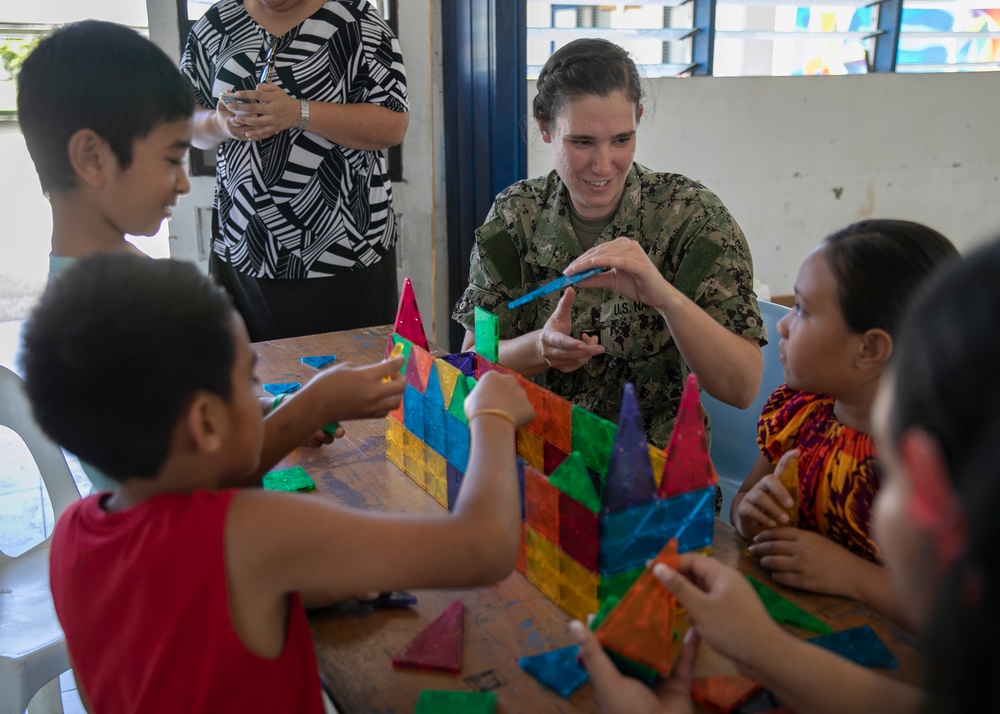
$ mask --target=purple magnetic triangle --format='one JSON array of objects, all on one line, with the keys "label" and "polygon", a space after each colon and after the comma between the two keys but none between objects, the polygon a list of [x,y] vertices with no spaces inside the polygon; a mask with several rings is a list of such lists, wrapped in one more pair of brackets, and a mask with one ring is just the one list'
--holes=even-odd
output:
[{"label": "purple magnetic triangle", "polygon": [[438,670],[456,673],[461,670],[462,658],[464,606],[462,600],[458,598],[444,612],[412,640],[398,653],[392,659],[393,666],[399,666]]},{"label": "purple magnetic triangle", "polygon": [[472,352],[461,352],[463,353],[450,354],[443,357],[444,360],[463,373],[466,377],[474,377],[475,373],[475,360],[476,354]]},{"label": "purple magnetic triangle", "polygon": [[650,502],[656,496],[656,487],[649,455],[649,449],[633,384],[629,383],[624,388],[615,440],[609,463],[603,500],[605,511],[616,511],[632,506]]}]

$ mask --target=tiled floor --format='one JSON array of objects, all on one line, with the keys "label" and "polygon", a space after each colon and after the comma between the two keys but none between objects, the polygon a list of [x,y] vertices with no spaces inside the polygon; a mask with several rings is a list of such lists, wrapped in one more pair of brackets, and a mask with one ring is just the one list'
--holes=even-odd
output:
[{"label": "tiled floor", "polygon": [[[24,444],[14,432],[4,427],[0,427],[0,550],[9,555],[18,555],[49,535],[54,524],[51,506],[37,470]],[[0,364],[13,368],[19,329],[17,322],[1,322],[0,327]],[[76,691],[76,684],[70,671],[59,677],[64,710],[67,714],[84,714],[84,709]],[[74,458],[67,458],[81,493],[85,495],[90,492],[91,486]]]}]

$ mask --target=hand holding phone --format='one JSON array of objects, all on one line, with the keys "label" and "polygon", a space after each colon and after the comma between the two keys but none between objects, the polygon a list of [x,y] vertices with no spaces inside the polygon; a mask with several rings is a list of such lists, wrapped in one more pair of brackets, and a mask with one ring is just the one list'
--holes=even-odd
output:
[{"label": "hand holding phone", "polygon": [[227,109],[233,113],[239,115],[256,114],[249,105],[254,105],[260,103],[254,100],[236,97],[234,90],[230,90],[220,94],[220,98],[224,103]]}]

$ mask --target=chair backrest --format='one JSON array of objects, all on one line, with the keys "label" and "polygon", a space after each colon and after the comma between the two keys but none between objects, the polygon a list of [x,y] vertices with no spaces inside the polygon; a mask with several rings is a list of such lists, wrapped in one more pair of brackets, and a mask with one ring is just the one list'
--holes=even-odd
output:
[{"label": "chair backrest", "polygon": [[746,477],[760,453],[756,441],[757,423],[765,402],[772,392],[784,382],[784,371],[779,359],[777,322],[791,309],[778,304],[764,301],[758,301],[768,336],[768,344],[762,348],[764,364],[761,386],[756,399],[748,408],[742,410],[723,403],[706,394],[702,394],[702,403],[710,415],[712,432],[710,453],[715,467],[719,475],[724,497],[722,517],[728,520],[728,502]]},{"label": "chair backrest", "polygon": [[81,497],[61,449],[44,434],[34,419],[22,379],[6,367],[0,366],[0,425],[7,427],[19,435],[28,449],[38,468],[52,504],[54,515],[57,519],[69,505]]}]

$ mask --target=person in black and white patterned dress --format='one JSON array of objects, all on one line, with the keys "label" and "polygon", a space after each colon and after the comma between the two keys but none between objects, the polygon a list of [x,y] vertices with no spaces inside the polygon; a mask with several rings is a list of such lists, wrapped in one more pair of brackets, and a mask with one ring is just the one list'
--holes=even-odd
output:
[{"label": "person in black and white patterned dress", "polygon": [[218,150],[211,272],[233,297],[254,342],[392,322],[398,299],[394,245],[398,236],[385,157],[381,150],[401,142],[409,120],[405,72],[397,40],[369,0],[220,0],[199,19],[188,36],[181,67],[196,95],[194,146]]}]

